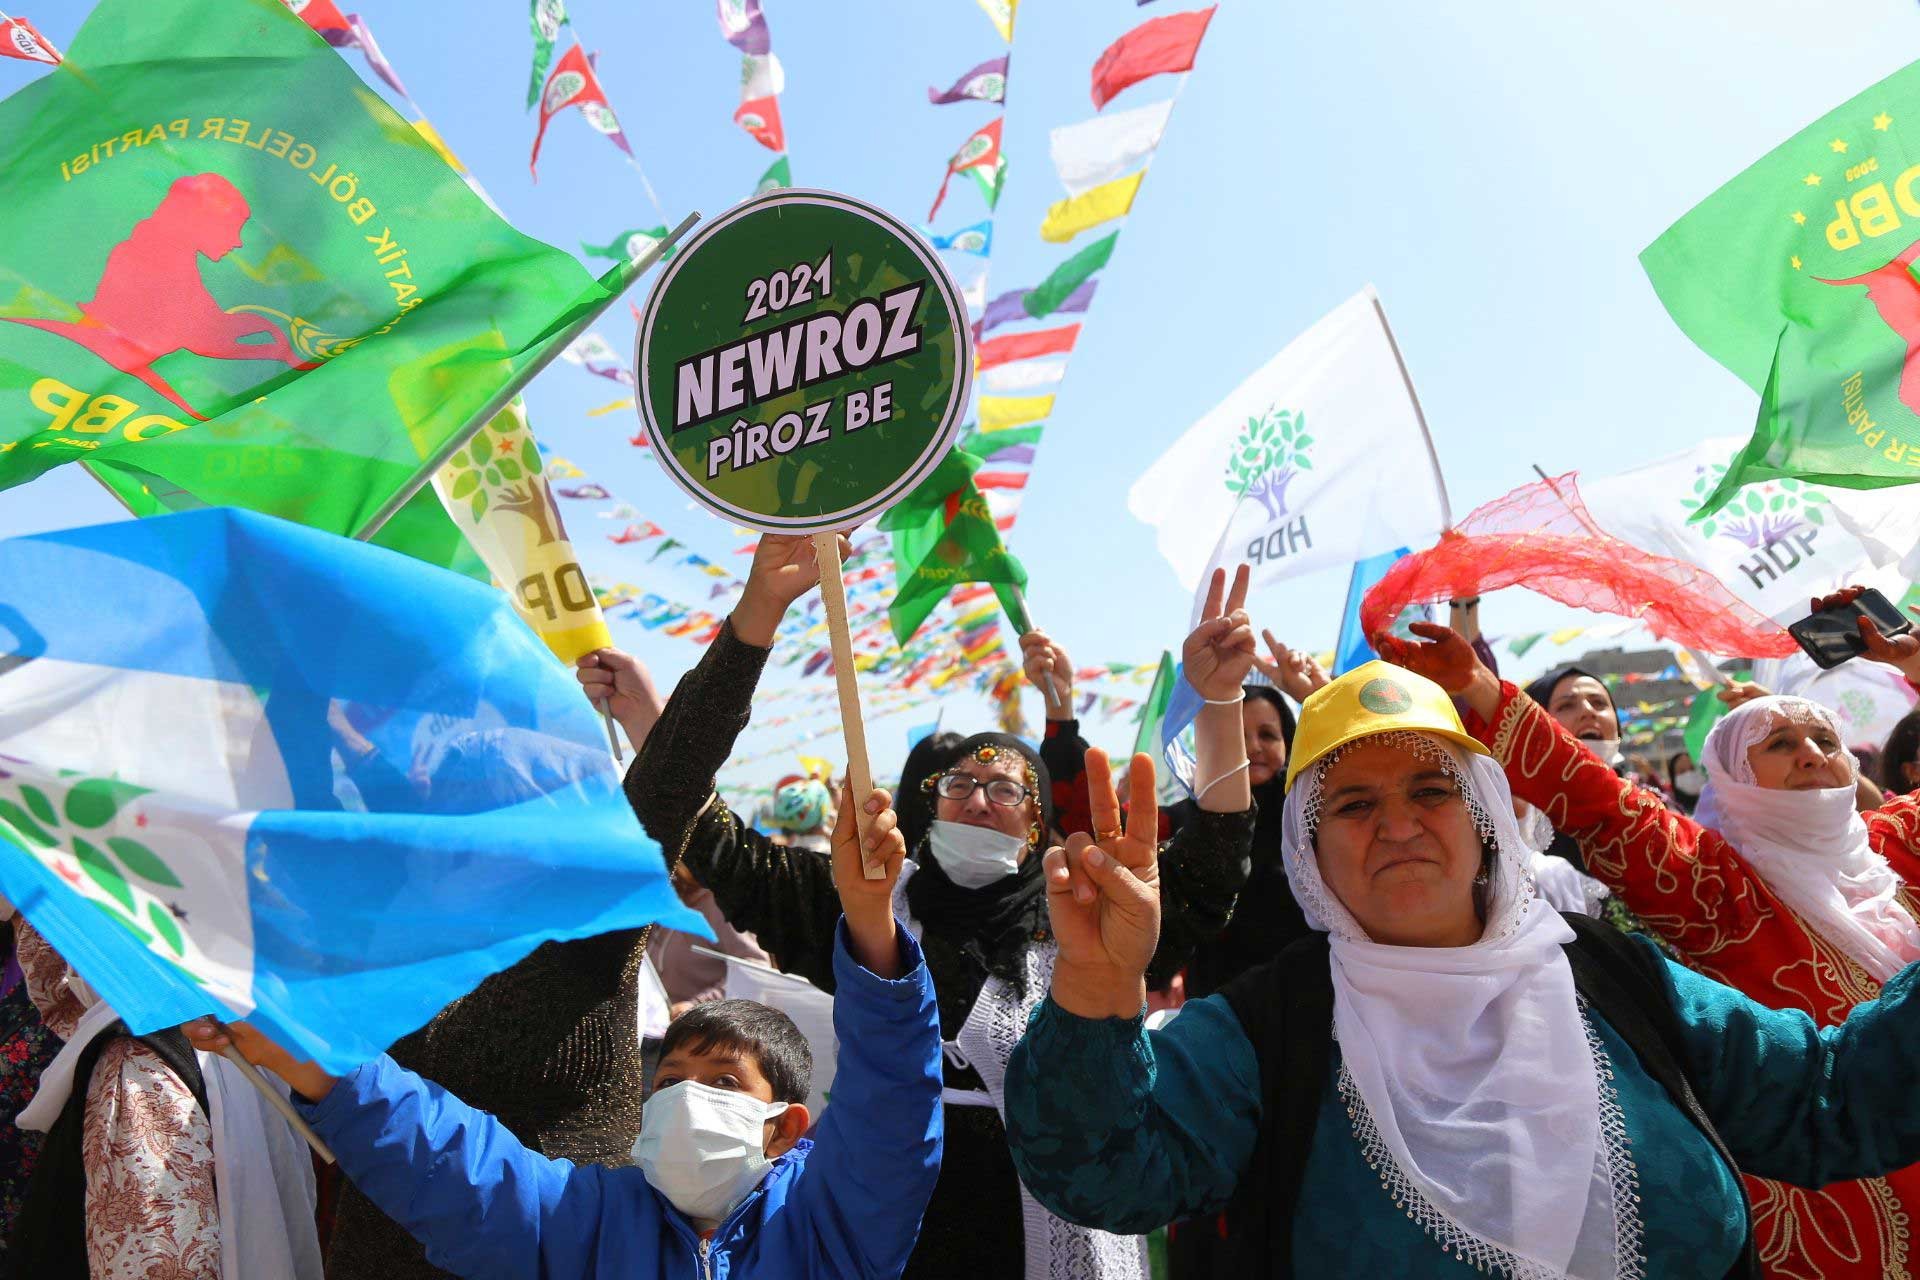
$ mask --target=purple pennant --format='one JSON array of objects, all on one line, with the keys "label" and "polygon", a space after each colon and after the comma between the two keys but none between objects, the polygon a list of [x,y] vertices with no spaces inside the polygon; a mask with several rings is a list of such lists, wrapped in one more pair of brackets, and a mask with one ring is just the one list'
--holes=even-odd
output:
[{"label": "purple pennant", "polygon": [[770,34],[761,10],[760,0],[716,0],[718,21],[724,38],[746,55],[766,55],[770,50]]},{"label": "purple pennant", "polygon": [[1088,280],[1077,288],[1056,308],[1056,312],[1085,313],[1089,308],[1098,284],[1098,280]]},{"label": "purple pennant", "polygon": [[984,333],[1010,321],[1027,318],[1023,301],[1032,290],[1023,288],[1009,291],[998,296],[988,303],[979,325],[979,332]]},{"label": "purple pennant", "polygon": [[1027,444],[1006,446],[991,453],[984,461],[1000,464],[1031,464],[1035,456],[1034,446]]},{"label": "purple pennant", "polygon": [[[939,105],[968,100],[992,102],[1005,102],[1005,80],[1009,66],[1009,55],[1004,55],[980,64],[966,72],[949,88],[943,92],[928,88],[929,103]],[[989,75],[998,75],[1001,79],[998,93],[983,89],[980,84],[981,78]]]}]

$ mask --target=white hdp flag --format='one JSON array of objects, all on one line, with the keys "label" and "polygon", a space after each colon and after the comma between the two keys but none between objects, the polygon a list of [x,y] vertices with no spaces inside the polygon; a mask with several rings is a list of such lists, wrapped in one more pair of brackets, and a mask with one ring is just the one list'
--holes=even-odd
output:
[{"label": "white hdp flag", "polygon": [[1255,585],[1352,562],[1399,548],[1427,546],[1450,522],[1448,502],[1436,455],[1373,288],[1369,285],[1292,342],[1193,426],[1134,484],[1128,499],[1132,514],[1158,529],[1157,546],[1190,591],[1215,567],[1249,563]]},{"label": "white hdp flag", "polygon": [[1693,448],[1603,480],[1581,483],[1581,494],[1594,519],[1608,531],[1645,550],[1699,565],[1723,581],[1738,597],[1779,622],[1805,617],[1810,599],[1854,582],[1878,588],[1897,601],[1920,572],[1920,501],[1899,489],[1859,490],[1821,487],[1786,478],[1751,485],[1709,519],[1691,524],[1689,519],[1726,473],[1726,464],[1745,443],[1741,438],[1710,438]]}]

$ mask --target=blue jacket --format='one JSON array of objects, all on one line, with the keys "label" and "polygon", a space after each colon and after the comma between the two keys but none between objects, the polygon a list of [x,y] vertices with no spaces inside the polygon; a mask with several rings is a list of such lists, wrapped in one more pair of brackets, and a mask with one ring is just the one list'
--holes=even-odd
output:
[{"label": "blue jacket", "polygon": [[847,951],[844,920],[836,936],[834,1023],[840,1050],[831,1099],[808,1139],[776,1159],[763,1180],[703,1244],[696,1229],[632,1167],[581,1166],[531,1153],[500,1123],[382,1056],[341,1079],[323,1101],[302,1108],[356,1187],[424,1244],[428,1261],[461,1277],[572,1280],[877,1280],[902,1273],[937,1178],[942,1146],[942,1053],[933,987],[918,945],[903,928],[898,930],[907,976],[886,982],[858,965]]}]

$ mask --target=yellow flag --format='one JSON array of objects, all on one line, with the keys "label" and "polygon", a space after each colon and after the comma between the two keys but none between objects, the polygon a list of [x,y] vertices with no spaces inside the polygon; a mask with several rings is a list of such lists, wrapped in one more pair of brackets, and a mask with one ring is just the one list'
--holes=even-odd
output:
[{"label": "yellow flag", "polygon": [[1018,0],[977,0],[980,6],[999,33],[1003,41],[1011,44]]},{"label": "yellow flag", "polygon": [[1548,639],[1551,644],[1560,645],[1567,643],[1585,633],[1588,628],[1584,626],[1576,626],[1557,631],[1550,634]]},{"label": "yellow flag", "polygon": [[634,408],[635,402],[631,397],[613,401],[593,409],[586,411],[586,417],[600,417],[621,410]]},{"label": "yellow flag", "polygon": [[1005,430],[1043,420],[1051,414],[1055,396],[1003,397],[981,395],[978,402],[979,428],[983,433]]},{"label": "yellow flag", "polygon": [[1105,183],[1074,197],[1054,203],[1049,208],[1040,232],[1043,239],[1057,243],[1067,242],[1079,233],[1128,213],[1144,175],[1143,171]]},{"label": "yellow flag", "polygon": [[447,512],[522,617],[563,663],[572,664],[585,654],[613,644],[600,606],[579,564],[544,475],[522,402],[516,398],[434,475],[433,484]]},{"label": "yellow flag", "polygon": [[826,759],[802,755],[797,758],[803,770],[808,777],[827,782],[832,780],[832,767]]}]

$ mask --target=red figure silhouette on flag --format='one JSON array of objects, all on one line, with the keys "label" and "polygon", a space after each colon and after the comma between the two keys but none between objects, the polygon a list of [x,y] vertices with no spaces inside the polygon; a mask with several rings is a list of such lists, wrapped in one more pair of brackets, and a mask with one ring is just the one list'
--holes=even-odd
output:
[{"label": "red figure silhouette on flag", "polygon": [[220,360],[277,360],[296,369],[318,368],[318,362],[304,361],[273,322],[260,316],[229,313],[212,295],[200,276],[199,256],[216,262],[238,247],[251,210],[240,190],[218,174],[198,174],[175,180],[155,210],[110,251],[93,299],[78,306],[83,318],[77,322],[38,318],[0,317],[58,334],[93,352],[111,366],[142,381],[195,420],[206,420],[151,366],[160,359],[181,351]]},{"label": "red figure silhouette on flag", "polygon": [[1882,319],[1906,345],[1907,351],[1898,399],[1910,410],[1920,416],[1920,278],[1916,278],[1910,268],[1920,257],[1920,241],[1916,241],[1886,265],[1858,276],[1844,279],[1820,279],[1822,283],[1839,286],[1865,285],[1867,300],[1872,303]]}]

